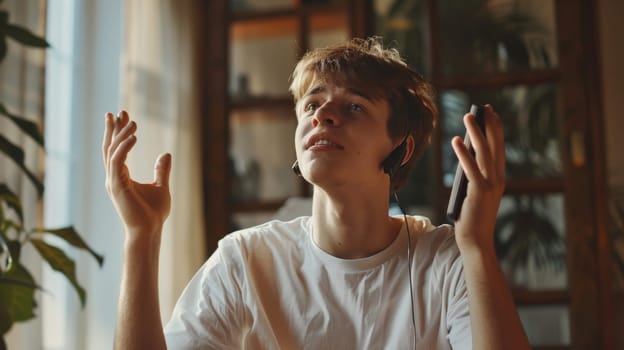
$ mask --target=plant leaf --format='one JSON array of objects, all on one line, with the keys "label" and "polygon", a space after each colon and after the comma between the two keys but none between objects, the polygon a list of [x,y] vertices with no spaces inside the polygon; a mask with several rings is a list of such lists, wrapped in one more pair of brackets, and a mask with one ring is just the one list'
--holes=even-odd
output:
[{"label": "plant leaf", "polygon": [[5,261],[0,262],[2,265],[0,269],[0,277],[5,276],[9,276],[19,263],[22,245],[18,240],[12,240],[8,239],[4,233],[0,232],[0,244],[2,247],[0,258]]},{"label": "plant leaf", "polygon": [[33,282],[28,282],[8,277],[0,277],[0,284],[12,285],[25,287],[33,289],[36,289],[43,290],[41,287]]},{"label": "plant leaf", "polygon": [[4,36],[0,36],[0,61],[3,61],[7,54],[7,45],[6,40]]},{"label": "plant leaf", "polygon": [[5,282],[12,282],[10,283],[3,283],[0,288],[8,287],[12,289],[11,293],[11,300],[9,303],[9,313],[13,321],[20,322],[28,320],[35,317],[34,310],[37,306],[34,296],[35,290],[41,289],[35,282],[32,276],[22,264],[17,263],[14,268],[10,270],[7,274],[3,275],[1,279]]},{"label": "plant leaf", "polygon": [[19,218],[21,223],[23,223],[23,214],[21,202],[19,197],[9,189],[7,185],[3,183],[0,183],[0,201],[2,201],[10,208],[15,211]]},{"label": "plant leaf", "polygon": [[13,264],[13,256],[10,245],[10,240],[6,236],[5,232],[0,231],[0,277],[7,271],[12,268]]},{"label": "plant leaf", "polygon": [[[13,262],[18,262],[20,258],[21,254],[21,250],[22,246],[18,240],[12,240],[6,239],[5,242],[8,247]],[[13,264],[14,267],[17,264]]]},{"label": "plant leaf", "polygon": [[26,119],[10,113],[1,102],[0,105],[0,114],[1,114],[7,117],[17,125],[23,132],[29,136],[35,141],[42,147],[44,147],[44,138],[38,127],[36,123]]},{"label": "plant leaf", "polygon": [[84,307],[86,300],[86,292],[78,283],[76,279],[75,262],[71,259],[60,249],[47,243],[40,239],[35,238],[31,238],[30,241],[39,253],[48,263],[53,269],[63,274],[72,285],[78,294],[81,302],[81,306]]},{"label": "plant leaf", "polygon": [[54,235],[63,239],[68,243],[78,248],[86,250],[97,260],[100,267],[102,266],[104,259],[103,255],[98,254],[83,240],[79,234],[72,225],[64,228],[54,229],[36,229],[32,232],[47,233]]},{"label": "plant leaf", "polygon": [[48,42],[45,39],[34,34],[29,30],[20,26],[15,25],[11,24],[7,24],[4,30],[6,35],[19,42],[24,45],[34,47],[42,48],[46,48],[50,46]]},{"label": "plant leaf", "polygon": [[11,328],[13,324],[13,321],[10,316],[8,307],[8,303],[10,298],[6,296],[4,290],[0,285],[0,336],[6,334]]},{"label": "plant leaf", "polygon": [[32,173],[27,168],[24,163],[24,153],[22,149],[10,142],[10,141],[0,134],[0,151],[5,154],[14,161],[27,176],[33,184],[37,190],[39,196],[41,197],[43,193],[44,187],[42,182]]},{"label": "plant leaf", "polygon": [[[8,24],[8,20],[9,16],[8,12],[5,10],[0,10],[0,26],[4,26]],[[3,0],[0,0],[0,4],[2,1]]]},{"label": "plant leaf", "polygon": [[4,136],[0,135],[0,149],[12,159],[19,165],[23,165],[25,156],[23,150],[8,140]]},{"label": "plant leaf", "polygon": [[34,295],[36,289],[40,289],[34,282],[34,280],[25,267],[17,263],[15,268],[0,276],[0,334],[5,334],[11,327],[14,322],[20,322],[35,318],[34,310],[37,306]]}]

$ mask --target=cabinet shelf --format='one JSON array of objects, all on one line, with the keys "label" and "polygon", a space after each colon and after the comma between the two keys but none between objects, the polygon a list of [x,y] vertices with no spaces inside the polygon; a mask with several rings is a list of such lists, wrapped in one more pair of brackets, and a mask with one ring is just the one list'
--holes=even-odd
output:
[{"label": "cabinet shelf", "polygon": [[562,193],[565,189],[564,180],[561,178],[548,178],[546,179],[537,179],[515,180],[508,180],[506,184],[505,194],[509,195],[528,194],[543,194]]},{"label": "cabinet shelf", "polygon": [[438,89],[481,89],[507,87],[517,85],[534,85],[555,82],[560,79],[560,72],[556,69],[544,69],[540,70],[521,71],[506,73],[499,73],[490,75],[470,77],[438,78],[432,82]]},{"label": "cabinet shelf", "polygon": [[299,26],[304,24],[310,27],[306,29],[312,31],[344,28],[348,21],[348,9],[347,4],[343,2],[326,4],[303,5],[296,8],[283,8],[271,10],[247,11],[234,14],[230,17],[231,29],[231,37],[233,41],[237,41],[261,38],[269,38],[296,32]]},{"label": "cabinet shelf", "polygon": [[348,9],[348,2],[344,1],[322,4],[304,4],[294,7],[281,7],[273,9],[261,10],[255,10],[251,9],[247,10],[242,10],[231,13],[229,21],[231,25],[251,21],[280,19],[298,16],[299,15],[330,15],[340,11],[344,11]]},{"label": "cabinet shelf", "polygon": [[565,305],[569,304],[569,293],[565,290],[532,290],[516,288],[512,290],[513,298],[516,304],[522,306],[536,306],[559,305]]},{"label": "cabinet shelf", "polygon": [[249,17],[248,19],[238,21],[232,24],[230,31],[231,40],[234,42],[238,42],[252,40],[256,40],[262,38],[272,38],[287,35],[296,32],[298,24],[296,16],[285,13],[271,17]]},{"label": "cabinet shelf", "polygon": [[290,17],[294,17],[297,13],[297,9],[292,7],[286,7],[282,8],[279,8],[267,10],[243,10],[231,13],[229,21],[232,24],[237,24],[246,22],[250,21],[265,20],[270,20],[286,18]]},{"label": "cabinet shelf", "polygon": [[[543,179],[535,178],[537,179],[507,180],[504,195],[541,195],[563,193],[565,189],[564,180],[561,178],[551,178]],[[448,197],[451,191],[451,187],[445,186],[443,188],[443,194]]]}]

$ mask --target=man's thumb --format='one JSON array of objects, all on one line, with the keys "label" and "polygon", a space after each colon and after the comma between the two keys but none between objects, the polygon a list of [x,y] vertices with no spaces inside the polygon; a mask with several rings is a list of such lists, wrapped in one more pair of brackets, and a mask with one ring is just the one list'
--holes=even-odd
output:
[{"label": "man's thumb", "polygon": [[169,179],[171,170],[172,158],[170,153],[166,153],[160,155],[156,161],[154,171],[154,176],[156,185],[158,186],[169,187]]}]

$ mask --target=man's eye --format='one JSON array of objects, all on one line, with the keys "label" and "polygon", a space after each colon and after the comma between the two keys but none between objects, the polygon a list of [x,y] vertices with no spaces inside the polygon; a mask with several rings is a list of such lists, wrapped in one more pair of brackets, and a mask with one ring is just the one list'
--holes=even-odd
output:
[{"label": "man's eye", "polygon": [[350,104],[349,109],[352,112],[361,112],[363,111],[363,107],[360,105],[355,103],[351,103],[353,104]]},{"label": "man's eye", "polygon": [[314,102],[312,102],[307,104],[306,103],[304,110],[306,112],[312,112],[316,110],[318,108],[318,104]]}]

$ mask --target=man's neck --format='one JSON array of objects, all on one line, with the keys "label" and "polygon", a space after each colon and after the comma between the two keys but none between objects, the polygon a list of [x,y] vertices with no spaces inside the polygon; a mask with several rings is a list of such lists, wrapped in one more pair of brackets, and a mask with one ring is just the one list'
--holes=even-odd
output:
[{"label": "man's neck", "polygon": [[346,259],[360,258],[370,256],[381,251],[393,242],[401,228],[402,221],[388,216],[388,210],[389,200],[387,194],[370,191],[347,191],[349,196],[334,192],[329,193],[317,187],[313,199],[313,228],[312,237],[314,241],[321,249],[334,256]]}]

